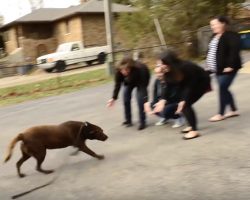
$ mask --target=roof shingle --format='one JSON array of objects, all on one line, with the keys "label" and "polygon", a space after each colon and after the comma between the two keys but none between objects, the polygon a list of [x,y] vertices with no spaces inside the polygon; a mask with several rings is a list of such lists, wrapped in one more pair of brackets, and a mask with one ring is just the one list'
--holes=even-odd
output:
[{"label": "roof shingle", "polygon": [[[14,24],[22,23],[41,22],[51,22],[70,16],[77,14],[86,13],[103,13],[104,11],[104,5],[103,0],[91,0],[83,4],[81,4],[77,6],[73,6],[66,8],[42,8],[34,11],[26,15],[0,27],[0,29],[2,29],[10,26]],[[125,5],[113,3],[112,6],[112,11],[115,13],[130,12],[134,12],[138,9]]]}]

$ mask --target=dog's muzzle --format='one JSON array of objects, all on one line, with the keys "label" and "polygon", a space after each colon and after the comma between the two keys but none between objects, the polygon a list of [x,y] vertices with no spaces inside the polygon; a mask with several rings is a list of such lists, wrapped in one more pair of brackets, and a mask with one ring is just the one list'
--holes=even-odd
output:
[{"label": "dog's muzzle", "polygon": [[101,141],[105,141],[109,138],[108,137],[107,135],[103,135],[103,138],[102,136]]}]

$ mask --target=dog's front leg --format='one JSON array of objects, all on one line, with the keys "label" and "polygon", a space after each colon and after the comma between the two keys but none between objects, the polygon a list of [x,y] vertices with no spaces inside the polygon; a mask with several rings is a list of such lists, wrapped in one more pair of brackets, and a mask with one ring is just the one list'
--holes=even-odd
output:
[{"label": "dog's front leg", "polygon": [[86,153],[87,154],[100,160],[104,159],[104,155],[99,155],[94,152],[90,149],[84,144],[83,145],[82,144],[80,148],[79,148],[81,151]]},{"label": "dog's front leg", "polygon": [[79,149],[76,150],[69,155],[74,156],[78,155],[79,151]]}]

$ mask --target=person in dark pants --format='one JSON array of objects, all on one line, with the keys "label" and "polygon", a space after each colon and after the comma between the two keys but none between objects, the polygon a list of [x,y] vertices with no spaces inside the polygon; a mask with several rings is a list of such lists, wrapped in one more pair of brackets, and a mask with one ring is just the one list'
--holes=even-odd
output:
[{"label": "person in dark pants", "polygon": [[[153,98],[152,103],[148,102],[144,104],[145,111],[149,114],[155,114],[160,117],[160,119],[155,125],[159,126],[167,123],[169,119],[174,119],[174,123],[172,127],[173,128],[178,128],[184,125],[185,121],[181,115],[175,113],[176,110],[178,106],[179,96],[178,86],[173,84],[166,84],[165,80],[164,79],[164,75],[163,71],[161,67],[156,67],[154,70],[156,77],[153,87]],[[152,110],[156,105],[163,97],[163,94],[165,99],[166,97],[167,102],[162,112],[160,113],[153,113]]]},{"label": "person in dark pants", "polygon": [[[210,22],[210,26],[214,34],[209,44],[208,52],[207,57],[207,70],[211,72],[216,74],[217,79],[219,87],[219,112],[208,120],[214,122],[220,121],[230,117],[234,117],[239,115],[233,96],[229,89],[235,78],[239,69],[241,68],[240,45],[240,37],[238,33],[234,32],[228,30],[229,21],[226,17],[221,16],[213,18]],[[231,107],[231,111],[225,114],[225,111],[227,106]]]},{"label": "person in dark pants", "polygon": [[150,73],[148,67],[144,64],[138,61],[135,61],[131,58],[127,57],[122,60],[117,71],[115,75],[115,85],[112,98],[108,102],[108,107],[113,106],[118,97],[119,92],[123,83],[124,89],[123,97],[124,107],[125,121],[122,123],[128,127],[132,126],[131,100],[132,94],[133,89],[136,88],[137,92],[136,97],[137,95],[137,101],[139,113],[140,123],[138,130],[143,130],[146,126],[146,118],[144,110],[144,104],[147,100],[148,96],[147,88],[149,83],[150,77]]},{"label": "person in dark pants", "polygon": [[[187,121],[190,126],[185,129],[181,132],[186,133],[182,139],[190,139],[198,137],[199,133],[197,129],[197,120],[195,112],[192,107],[193,104],[201,98],[204,94],[210,90],[210,77],[208,73],[204,69],[193,63],[188,61],[184,61],[178,58],[176,54],[172,51],[164,51],[157,62],[157,66],[161,66],[165,73],[165,81],[170,84],[178,84],[180,88],[181,96],[176,112],[178,114],[182,112],[184,115]],[[165,99],[162,99],[157,105],[153,112],[162,111],[165,105],[166,101]]]}]

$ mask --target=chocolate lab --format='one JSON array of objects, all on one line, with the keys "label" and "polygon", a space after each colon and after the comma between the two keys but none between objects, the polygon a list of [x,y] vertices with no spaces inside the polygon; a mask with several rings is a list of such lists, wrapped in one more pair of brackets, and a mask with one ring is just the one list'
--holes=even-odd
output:
[{"label": "chocolate lab", "polygon": [[7,162],[11,157],[13,149],[18,141],[22,141],[21,148],[22,156],[16,164],[17,170],[19,177],[24,177],[25,175],[21,173],[20,168],[23,163],[32,156],[37,160],[37,171],[47,174],[53,172],[53,170],[45,170],[41,168],[41,166],[45,158],[46,154],[46,149],[51,149],[64,148],[70,146],[76,147],[80,151],[84,152],[98,159],[102,159],[105,157],[103,155],[99,155],[94,152],[87,147],[85,143],[86,139],[92,140],[97,139],[95,140],[105,141],[108,137],[104,134],[102,129],[95,125],[88,122],[68,121],[58,125],[50,125],[38,126],[27,129],[25,132],[21,133],[15,137],[12,141],[9,146],[7,155],[4,162]]}]

